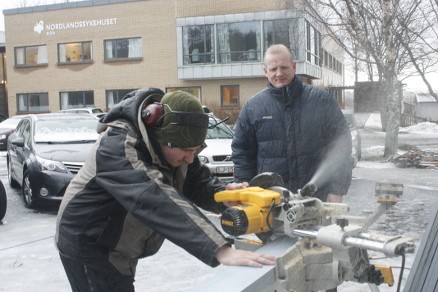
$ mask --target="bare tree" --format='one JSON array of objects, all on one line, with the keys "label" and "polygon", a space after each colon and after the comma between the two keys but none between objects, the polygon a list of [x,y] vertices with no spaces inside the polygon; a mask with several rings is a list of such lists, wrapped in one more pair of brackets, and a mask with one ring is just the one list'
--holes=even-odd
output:
[{"label": "bare tree", "polygon": [[[430,0],[428,1],[421,1],[421,4],[415,6],[409,10],[407,9],[401,12],[402,16],[398,15],[399,23],[402,28],[398,33],[397,37],[405,50],[409,61],[416,72],[420,76],[427,87],[430,94],[438,100],[438,96],[425,76],[428,72],[436,72],[438,63],[438,31],[438,0]],[[419,13],[412,13],[415,11]],[[416,25],[409,25],[412,23]]]},{"label": "bare tree", "polygon": [[400,80],[415,73],[420,75],[429,87],[429,92],[434,93],[426,77],[427,73],[436,68],[438,60],[437,22],[438,0],[294,0],[285,0],[286,5],[293,9],[307,5],[319,12],[323,23],[332,29],[342,40],[348,54],[356,60],[356,64],[364,63],[370,80],[374,74],[380,83],[384,85],[381,102],[382,108],[381,114],[383,127],[386,132],[384,156],[388,158],[396,154],[398,147],[398,134],[401,110],[401,85]]}]

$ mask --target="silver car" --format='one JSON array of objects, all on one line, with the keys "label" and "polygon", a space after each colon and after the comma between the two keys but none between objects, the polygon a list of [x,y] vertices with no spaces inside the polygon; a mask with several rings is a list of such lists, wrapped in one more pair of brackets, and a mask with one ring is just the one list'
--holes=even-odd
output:
[{"label": "silver car", "polygon": [[102,109],[95,107],[85,107],[83,108],[75,108],[65,109],[58,111],[61,113],[77,113],[82,114],[87,113],[92,114],[98,117],[99,118],[106,114],[105,113]]},{"label": "silver car", "polygon": [[231,159],[231,152],[232,154],[231,145],[234,134],[232,130],[218,118],[210,114],[210,128],[208,129],[207,136],[205,141],[207,146],[198,156],[201,162],[205,164],[209,169],[212,175],[216,176],[223,181],[232,181],[234,178],[234,165]]}]

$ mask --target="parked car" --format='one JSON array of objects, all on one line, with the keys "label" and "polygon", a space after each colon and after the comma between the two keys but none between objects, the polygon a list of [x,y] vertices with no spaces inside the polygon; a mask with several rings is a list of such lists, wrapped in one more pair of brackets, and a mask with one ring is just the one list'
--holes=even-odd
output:
[{"label": "parked car", "polygon": [[5,189],[3,184],[0,180],[0,223],[1,221],[5,217],[7,206],[7,198]]},{"label": "parked car", "polygon": [[100,118],[101,117],[106,113],[101,109],[97,107],[86,107],[82,108],[74,108],[61,110],[58,112],[63,113],[87,113],[95,115]]},{"label": "parked car", "polygon": [[49,113],[51,114],[33,114],[23,117],[15,130],[8,138],[7,160],[8,180],[11,187],[20,187],[25,206],[29,208],[35,208],[39,203],[60,201],[69,182],[82,166],[90,150],[97,139],[98,135],[96,130],[98,125],[98,120],[94,115],[86,114]]},{"label": "parked car", "polygon": [[358,162],[361,158],[361,139],[356,120],[353,112],[345,110],[342,110],[343,113],[349,126],[351,132],[353,148],[352,149],[352,153],[354,160],[354,166],[356,166]]},{"label": "parked car", "polygon": [[224,123],[220,121],[220,119],[209,113],[210,118],[209,121],[210,127],[207,132],[206,141],[207,146],[198,156],[203,164],[204,163],[209,169],[212,175],[216,176],[223,181],[230,181],[234,179],[234,165],[231,159],[231,144],[234,134],[232,130]]},{"label": "parked car", "polygon": [[25,115],[17,115],[0,122],[0,151],[6,151],[7,149],[7,139],[9,135],[13,132],[20,121],[23,117]]}]

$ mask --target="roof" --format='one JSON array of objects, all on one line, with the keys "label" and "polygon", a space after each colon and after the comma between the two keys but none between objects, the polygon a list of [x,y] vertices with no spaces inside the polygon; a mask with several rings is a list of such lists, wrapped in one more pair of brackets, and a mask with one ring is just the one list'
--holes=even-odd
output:
[{"label": "roof", "polygon": [[419,103],[434,102],[438,102],[430,93],[421,92],[423,93],[417,93],[415,94],[416,102]]},{"label": "roof", "polygon": [[73,2],[56,3],[44,5],[40,5],[28,7],[22,7],[7,9],[3,10],[3,14],[6,15],[22,14],[26,13],[46,11],[50,11],[64,9],[93,6],[104,5],[119,3],[123,3],[141,1],[143,0],[84,0],[77,0]]}]

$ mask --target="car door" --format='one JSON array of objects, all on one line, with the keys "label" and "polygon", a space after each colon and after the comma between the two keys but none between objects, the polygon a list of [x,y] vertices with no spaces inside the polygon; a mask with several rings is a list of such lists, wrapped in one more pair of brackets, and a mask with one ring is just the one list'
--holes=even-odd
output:
[{"label": "car door", "polygon": [[19,183],[21,184],[23,176],[23,169],[30,147],[29,148],[30,143],[31,133],[31,123],[29,119],[24,119],[21,123],[17,133],[16,131],[15,139],[22,138],[25,144],[22,146],[11,144],[11,149],[10,153],[12,168],[16,178]]}]

